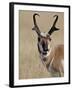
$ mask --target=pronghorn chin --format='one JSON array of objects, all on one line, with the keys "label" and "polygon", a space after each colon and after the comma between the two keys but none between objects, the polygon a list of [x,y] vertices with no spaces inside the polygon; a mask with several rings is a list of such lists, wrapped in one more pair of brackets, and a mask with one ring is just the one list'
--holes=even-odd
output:
[{"label": "pronghorn chin", "polygon": [[47,50],[47,54],[43,55],[45,54],[40,53],[40,56],[41,60],[42,60],[46,58],[50,55],[51,51],[50,49],[48,52]]}]

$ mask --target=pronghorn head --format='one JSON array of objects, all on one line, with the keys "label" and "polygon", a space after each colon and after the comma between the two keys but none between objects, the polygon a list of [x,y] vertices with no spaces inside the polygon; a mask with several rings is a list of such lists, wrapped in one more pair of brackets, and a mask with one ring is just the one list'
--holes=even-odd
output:
[{"label": "pronghorn head", "polygon": [[32,30],[35,30],[38,36],[38,49],[40,54],[47,55],[47,53],[49,50],[48,45],[49,47],[49,43],[51,40],[51,36],[50,38],[51,34],[55,31],[58,31],[60,29],[55,27],[57,26],[55,26],[58,19],[58,16],[56,15],[53,16],[56,17],[56,18],[51,28],[47,33],[41,32],[37,24],[35,16],[41,16],[39,14],[35,13],[33,16],[34,28],[33,26]]}]

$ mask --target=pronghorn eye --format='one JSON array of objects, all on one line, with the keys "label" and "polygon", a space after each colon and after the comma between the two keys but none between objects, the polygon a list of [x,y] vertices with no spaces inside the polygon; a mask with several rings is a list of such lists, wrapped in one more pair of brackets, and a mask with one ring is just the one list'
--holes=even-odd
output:
[{"label": "pronghorn eye", "polygon": [[38,42],[40,42],[40,37],[38,37]]}]

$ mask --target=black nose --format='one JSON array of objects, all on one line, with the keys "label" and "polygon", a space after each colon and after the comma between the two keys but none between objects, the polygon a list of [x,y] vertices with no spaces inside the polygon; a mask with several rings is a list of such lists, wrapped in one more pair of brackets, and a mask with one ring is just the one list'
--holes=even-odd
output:
[{"label": "black nose", "polygon": [[47,48],[45,49],[44,50],[44,51],[48,51],[48,48]]}]

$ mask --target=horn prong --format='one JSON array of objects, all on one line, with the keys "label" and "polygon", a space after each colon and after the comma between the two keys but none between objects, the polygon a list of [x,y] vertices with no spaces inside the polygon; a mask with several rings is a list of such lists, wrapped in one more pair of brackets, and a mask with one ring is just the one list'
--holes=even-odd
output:
[{"label": "horn prong", "polygon": [[55,20],[53,24],[53,25],[49,31],[48,34],[51,35],[54,31],[58,31],[60,29],[56,27],[56,24],[58,20],[58,15],[57,15],[52,16],[57,18]]}]

